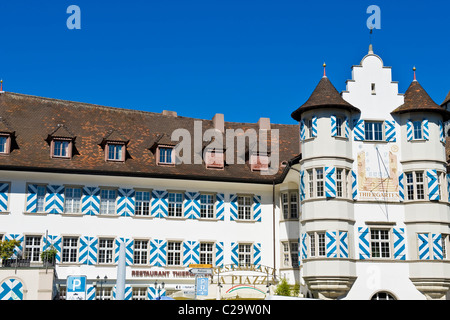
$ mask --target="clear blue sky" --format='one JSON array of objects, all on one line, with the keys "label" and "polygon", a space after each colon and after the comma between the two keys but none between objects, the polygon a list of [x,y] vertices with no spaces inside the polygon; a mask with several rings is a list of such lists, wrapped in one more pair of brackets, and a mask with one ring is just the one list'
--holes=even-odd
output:
[{"label": "clear blue sky", "polygon": [[[339,91],[345,90],[345,81],[351,78],[351,66],[358,64],[367,52],[370,37],[365,21],[371,16],[365,12],[370,4],[378,5],[381,10],[381,30],[375,30],[373,36],[374,51],[384,59],[385,65],[393,67],[393,81],[399,81],[400,92],[404,94],[412,79],[412,67],[416,65],[418,80],[436,102],[441,104],[450,89],[450,2],[445,0],[414,1],[392,0],[359,1],[229,0],[152,0],[143,1],[24,0],[20,1],[0,1],[0,76],[4,81],[4,90],[13,92],[127,108],[160,112],[164,109],[177,111],[179,115],[207,119],[211,119],[215,113],[224,113],[226,121],[257,122],[260,117],[270,117],[273,123],[295,124],[289,113],[304,103],[322,76],[322,62],[327,62],[327,75]],[[81,30],[70,30],[66,27],[67,7],[73,4],[81,8]]]}]

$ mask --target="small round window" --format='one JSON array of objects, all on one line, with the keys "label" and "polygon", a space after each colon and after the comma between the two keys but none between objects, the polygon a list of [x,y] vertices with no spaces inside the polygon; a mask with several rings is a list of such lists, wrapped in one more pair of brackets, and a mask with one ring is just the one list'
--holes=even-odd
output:
[{"label": "small round window", "polygon": [[378,292],[372,296],[371,300],[396,300],[392,295],[386,292]]}]

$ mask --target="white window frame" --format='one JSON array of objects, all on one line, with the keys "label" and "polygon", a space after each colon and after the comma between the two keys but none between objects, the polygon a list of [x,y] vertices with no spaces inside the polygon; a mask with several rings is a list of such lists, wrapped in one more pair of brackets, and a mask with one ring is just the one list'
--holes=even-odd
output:
[{"label": "white window frame", "polygon": [[138,216],[150,216],[151,204],[151,192],[147,190],[136,190],[135,193],[135,215]]},{"label": "white window frame", "polygon": [[183,244],[182,246],[182,241],[168,241],[167,244],[167,266],[181,266],[182,264],[182,250]]},{"label": "white window frame", "polygon": [[214,243],[212,242],[200,242],[199,256],[199,260],[200,264],[214,264]]},{"label": "white window frame", "polygon": [[112,215],[117,214],[116,210],[117,194],[117,190],[115,189],[101,188],[100,193],[100,214],[107,215]]},{"label": "white window frame", "polygon": [[[81,187],[70,186],[66,186],[64,191],[65,195],[64,200],[64,213],[81,213],[81,209],[82,205],[81,200],[83,192]],[[79,190],[79,197],[78,194],[74,196],[75,190]]]},{"label": "white window frame", "polygon": [[[282,216],[284,220],[293,219],[298,219],[299,215],[299,191],[297,190],[287,190],[281,192],[281,198],[280,196],[281,203],[281,207],[283,215]],[[295,197],[295,199],[292,198]]]},{"label": "white window frame", "polygon": [[183,217],[183,208],[184,196],[183,192],[178,192],[174,191],[168,193],[168,217],[177,218]]},{"label": "white window frame", "polygon": [[315,231],[313,232],[308,232],[309,244],[309,249],[310,257],[315,258],[326,257],[326,232],[324,231]]},{"label": "white window frame", "polygon": [[[425,140],[424,136],[423,127],[423,121],[421,120],[413,120],[411,121],[412,125],[412,132],[413,130],[412,140]],[[416,124],[419,124],[418,128],[417,126],[416,128]],[[420,134],[420,138],[417,134],[415,133]]]},{"label": "white window frame", "polygon": [[209,193],[200,193],[200,218],[205,219],[213,219],[215,216],[215,194]]},{"label": "white window frame", "polygon": [[40,235],[25,235],[24,244],[24,248],[23,250],[25,259],[30,259],[30,262],[40,262],[41,260],[40,253],[41,255],[42,247],[42,236]]},{"label": "white window frame", "polygon": [[114,262],[114,239],[112,238],[99,238],[98,243],[98,264],[113,264]]},{"label": "white window frame", "polygon": [[62,237],[61,246],[61,263],[66,263],[68,264],[73,263],[77,263],[78,261],[78,242],[79,238],[76,236],[64,236]]},{"label": "white window frame", "polygon": [[[427,190],[426,176],[426,172],[422,170],[411,171],[405,172],[405,180],[406,194],[405,201],[413,201],[417,200],[421,201],[426,200]],[[423,190],[422,197],[423,198],[419,198],[419,190]],[[418,181],[418,174],[421,174],[422,177],[422,181]],[[410,176],[413,179],[409,179]],[[439,187],[441,190],[440,186]]]},{"label": "white window frame", "polygon": [[147,265],[149,261],[149,240],[143,239],[135,239],[134,241],[133,256],[133,264],[138,265]]},{"label": "white window frame", "polygon": [[[369,230],[370,255],[371,258],[376,259],[392,259],[393,255],[392,245],[392,241],[391,228],[375,227],[371,227]],[[379,251],[378,252],[379,256],[376,256],[375,251],[375,245],[378,246]],[[383,249],[388,249],[386,257],[386,250],[383,255]],[[382,236],[387,236],[387,238],[382,239]],[[374,240],[374,236],[377,236],[378,238]]]},{"label": "white window frame", "polygon": [[[384,129],[385,131],[384,125],[384,121],[370,120],[365,120],[364,123],[364,141],[385,141],[385,134]],[[377,124],[381,126],[381,132],[375,130],[374,124]],[[375,139],[376,135],[376,131],[381,133],[381,138],[379,139]],[[371,140],[368,136],[369,133],[371,136]]]},{"label": "white window frame", "polygon": [[238,258],[239,266],[251,266],[253,261],[252,260],[253,253],[252,250],[252,244],[250,243],[239,243],[238,246]]},{"label": "white window frame", "polygon": [[[45,212],[45,199],[47,191],[47,186],[45,185],[38,185],[40,184],[36,185],[36,212]],[[39,191],[42,191],[43,189],[43,194]]]},{"label": "white window frame", "polygon": [[132,287],[132,300],[147,300],[147,287]]},{"label": "white window frame", "polygon": [[238,220],[243,220],[247,221],[252,220],[252,216],[253,196],[249,195],[238,195],[237,199],[238,209]]}]

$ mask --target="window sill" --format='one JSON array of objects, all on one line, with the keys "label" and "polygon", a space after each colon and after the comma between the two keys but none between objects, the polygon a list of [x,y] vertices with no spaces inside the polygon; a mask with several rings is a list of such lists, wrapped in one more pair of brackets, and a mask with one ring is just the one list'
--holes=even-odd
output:
[{"label": "window sill", "polygon": [[121,216],[116,213],[113,214],[98,214],[95,216],[102,217],[113,218],[117,218]]},{"label": "window sill", "polygon": [[259,222],[261,221],[253,220],[238,219],[234,219],[236,220],[232,220],[235,222],[240,223],[254,223]]},{"label": "window sill", "polygon": [[165,218],[168,220],[187,220],[189,219],[183,216],[179,217],[177,216],[173,217],[175,216],[166,216]]},{"label": "window sill", "polygon": [[153,219],[154,217],[149,214],[150,215],[137,215],[136,214],[132,215],[133,218],[142,219]]},{"label": "window sill", "polygon": [[429,141],[425,139],[411,139],[413,140],[409,140],[408,142],[417,143]]},{"label": "window sill", "polygon": [[308,137],[310,138],[306,138],[301,141],[303,142],[307,142],[315,140],[317,137]]},{"label": "window sill", "polygon": [[12,213],[9,211],[3,211],[5,212],[0,212],[0,215],[8,215]]},{"label": "window sill", "polygon": [[204,221],[208,221],[213,222],[222,221],[222,220],[215,218],[209,218],[201,217],[196,220]]},{"label": "window sill", "polygon": [[283,218],[278,222],[299,222],[300,219],[298,218]]},{"label": "window sill", "polygon": [[390,142],[383,140],[364,140],[361,142],[374,143],[381,143],[386,144]]},{"label": "window sill", "polygon": [[115,263],[98,263],[96,264],[95,265],[95,266],[102,267],[115,267],[118,265]]},{"label": "window sill", "polygon": [[45,212],[23,212],[24,215],[38,215],[43,216],[49,214]]},{"label": "window sill", "polygon": [[334,136],[335,139],[340,140],[349,141],[349,138],[344,136]]},{"label": "window sill", "polygon": [[81,213],[76,213],[64,212],[60,215],[65,216],[71,216],[76,217],[74,216],[80,217],[84,215],[84,214],[80,212]]}]

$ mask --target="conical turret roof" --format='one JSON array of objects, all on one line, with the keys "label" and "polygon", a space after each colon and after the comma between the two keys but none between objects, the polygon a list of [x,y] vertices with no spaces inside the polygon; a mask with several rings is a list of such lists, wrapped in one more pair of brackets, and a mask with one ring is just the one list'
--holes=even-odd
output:
[{"label": "conical turret roof", "polygon": [[444,98],[444,102],[440,105],[443,106],[448,103],[450,102],[450,91],[449,91],[445,99]]},{"label": "conical turret roof", "polygon": [[404,98],[404,104],[395,109],[391,114],[400,114],[410,112],[435,112],[440,113],[443,117],[445,121],[450,119],[450,113],[442,107],[436,104],[431,98],[418,81],[414,80],[409,87],[405,93]]},{"label": "conical turret roof", "polygon": [[360,110],[344,100],[328,78],[325,75],[320,81],[307,101],[290,115],[292,118],[298,121],[300,121],[302,113],[309,110],[320,108],[335,108],[348,110],[352,112],[360,112]]}]

